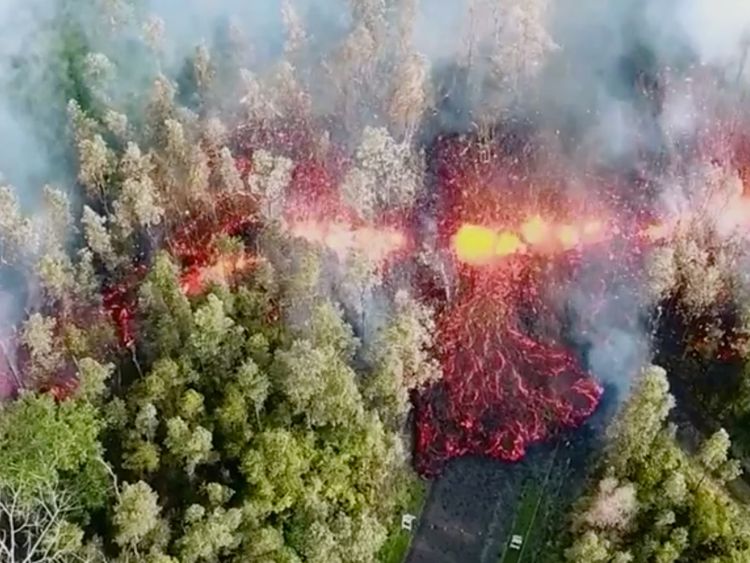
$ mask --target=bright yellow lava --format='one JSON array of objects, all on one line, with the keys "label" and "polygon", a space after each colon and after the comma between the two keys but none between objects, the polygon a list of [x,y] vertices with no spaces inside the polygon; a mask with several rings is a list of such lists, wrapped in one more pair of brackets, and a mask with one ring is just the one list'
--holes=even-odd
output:
[{"label": "bright yellow lava", "polygon": [[548,229],[547,225],[542,218],[538,216],[534,216],[525,222],[521,227],[521,233],[525,241],[529,244],[533,245],[538,244],[544,240],[546,233]]},{"label": "bright yellow lava", "polygon": [[453,243],[456,254],[459,259],[465,262],[478,264],[479,263],[485,263],[491,260],[495,254],[498,238],[495,232],[491,229],[475,225],[463,225],[454,236]]},{"label": "bright yellow lava", "polygon": [[524,244],[518,236],[512,232],[504,231],[499,234],[496,241],[495,252],[497,256],[506,256],[524,250]]},{"label": "bright yellow lava", "polygon": [[566,249],[571,248],[575,246],[579,243],[579,235],[575,228],[569,225],[564,225],[559,228],[557,235],[560,242]]}]

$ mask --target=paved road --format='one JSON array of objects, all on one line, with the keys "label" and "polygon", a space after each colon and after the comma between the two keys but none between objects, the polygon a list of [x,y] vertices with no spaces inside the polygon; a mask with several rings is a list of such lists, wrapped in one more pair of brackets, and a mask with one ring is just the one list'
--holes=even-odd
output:
[{"label": "paved road", "polygon": [[440,479],[435,482],[426,504],[406,563],[498,563],[503,540],[510,530],[516,503],[521,490],[523,466],[478,458],[464,458],[451,461]]}]

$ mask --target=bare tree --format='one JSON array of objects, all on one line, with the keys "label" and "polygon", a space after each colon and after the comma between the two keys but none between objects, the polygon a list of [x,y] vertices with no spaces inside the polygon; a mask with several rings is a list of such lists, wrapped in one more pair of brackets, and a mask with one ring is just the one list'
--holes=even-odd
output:
[{"label": "bare tree", "polygon": [[21,490],[13,487],[1,487],[0,492],[0,561],[7,563],[28,563],[87,562],[91,559],[83,554],[82,547],[83,531],[65,519],[77,509],[71,495],[56,491],[40,491],[31,498]]}]

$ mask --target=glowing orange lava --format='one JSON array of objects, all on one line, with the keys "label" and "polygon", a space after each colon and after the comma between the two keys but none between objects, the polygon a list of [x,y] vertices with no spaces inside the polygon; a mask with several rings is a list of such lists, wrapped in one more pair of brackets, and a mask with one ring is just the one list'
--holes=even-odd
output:
[{"label": "glowing orange lava", "polygon": [[579,229],[570,224],[552,224],[537,215],[530,218],[521,225],[518,232],[506,229],[498,231],[491,228],[474,224],[463,224],[452,238],[453,248],[458,261],[476,266],[489,264],[498,259],[525,252],[531,247],[535,247],[537,252],[550,253],[572,249],[583,243],[593,243],[605,239],[605,224],[599,220],[584,221]]},{"label": "glowing orange lava", "polygon": [[391,254],[405,248],[407,240],[402,231],[392,227],[353,227],[345,223],[336,221],[326,222],[311,220],[292,222],[287,227],[291,235],[328,248],[341,258],[352,253],[358,254],[373,262],[381,262]]}]

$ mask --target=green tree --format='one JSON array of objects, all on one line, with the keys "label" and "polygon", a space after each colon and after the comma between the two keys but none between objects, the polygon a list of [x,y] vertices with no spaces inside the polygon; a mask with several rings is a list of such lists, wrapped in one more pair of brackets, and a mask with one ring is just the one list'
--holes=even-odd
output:
[{"label": "green tree", "polygon": [[19,399],[8,404],[0,412],[0,450],[3,454],[0,458],[0,484],[30,497],[41,491],[55,490],[80,495],[76,500],[80,508],[91,509],[102,506],[106,496],[107,478],[102,466],[102,447],[98,439],[102,425],[95,408],[90,403],[72,400],[57,404],[47,395],[25,393]]},{"label": "green tree", "polygon": [[114,539],[119,546],[129,549],[137,555],[139,551],[139,547],[146,539],[149,534],[158,527],[161,509],[159,505],[157,495],[148,484],[142,481],[132,484],[124,483],[117,502],[114,508],[113,521],[116,531]]},{"label": "green tree", "polygon": [[592,530],[589,530],[579,538],[575,542],[572,546],[565,551],[565,556],[568,561],[580,563],[606,563],[611,558],[611,551],[610,542],[602,537]]},{"label": "green tree", "polygon": [[625,476],[628,464],[647,460],[651,445],[660,432],[668,414],[674,405],[674,399],[669,393],[669,387],[665,370],[656,366],[650,366],[644,370],[635,385],[631,397],[610,432],[610,449],[608,457],[618,475]]},{"label": "green tree", "polygon": [[153,266],[146,279],[139,289],[139,309],[144,318],[144,326],[145,332],[143,340],[150,355],[156,357],[177,355],[181,350],[192,330],[192,313],[189,301],[180,288],[177,268],[165,252],[157,256]]},{"label": "green tree", "polygon": [[308,340],[296,340],[288,350],[281,350],[276,353],[275,379],[287,398],[295,414],[304,414],[312,426],[334,425],[346,425],[361,418],[363,411],[362,401],[356,383],[356,374],[332,347],[317,348]]},{"label": "green tree", "polygon": [[77,362],[78,370],[78,386],[76,390],[77,396],[96,404],[102,401],[108,394],[108,382],[116,367],[111,363],[103,365],[91,358],[83,358]]},{"label": "green tree", "polygon": [[220,556],[226,552],[234,549],[240,544],[242,537],[237,533],[242,521],[242,514],[241,510],[234,508],[229,509],[215,508],[212,512],[204,515],[188,523],[184,534],[177,542],[177,546],[180,556],[180,560],[186,563],[194,563],[200,561],[212,562],[221,560]]},{"label": "green tree", "polygon": [[305,477],[310,469],[312,447],[309,435],[300,435],[281,429],[263,431],[253,440],[252,447],[245,454],[242,460],[242,471],[247,481],[253,488],[253,495],[269,503],[273,511],[279,513],[292,507],[303,494],[305,487]]},{"label": "green tree", "polygon": [[167,421],[167,435],[165,444],[170,453],[183,463],[187,474],[191,476],[195,473],[195,469],[198,465],[211,462],[214,457],[212,432],[205,427],[198,425],[191,429],[185,421],[178,416]]}]

